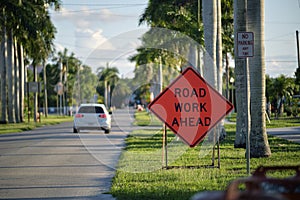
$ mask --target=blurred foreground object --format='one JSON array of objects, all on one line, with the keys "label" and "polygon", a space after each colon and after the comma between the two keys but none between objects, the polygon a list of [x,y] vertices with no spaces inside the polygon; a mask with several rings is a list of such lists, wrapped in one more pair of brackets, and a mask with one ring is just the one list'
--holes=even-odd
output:
[{"label": "blurred foreground object", "polygon": [[[261,167],[257,168],[253,175],[247,178],[237,179],[230,183],[226,191],[216,191],[199,193],[194,196],[192,200],[252,200],[300,200],[300,166],[272,166],[270,167]],[[283,178],[279,178],[267,177],[267,173],[274,171],[287,171],[287,170],[296,172],[295,176]]]}]

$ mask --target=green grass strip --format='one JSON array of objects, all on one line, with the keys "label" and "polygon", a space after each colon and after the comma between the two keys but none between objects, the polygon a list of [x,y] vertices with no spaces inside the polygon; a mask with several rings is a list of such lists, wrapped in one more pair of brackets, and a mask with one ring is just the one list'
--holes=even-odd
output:
[{"label": "green grass strip", "polygon": [[[224,190],[231,181],[243,177],[247,177],[246,168],[245,149],[237,149],[233,148],[235,136],[235,124],[226,124],[227,137],[220,145],[220,151],[221,165],[220,169],[207,167],[212,164],[212,158],[211,149],[208,141],[204,141],[201,145],[191,148],[176,139],[174,134],[168,130],[169,166],[179,167],[166,170],[162,168],[162,131],[155,132],[152,130],[138,130],[133,132],[126,140],[127,145],[120,158],[117,171],[112,183],[111,194],[120,200],[149,199],[165,199],[180,200],[189,199],[196,193],[203,191]],[[251,158],[251,171],[253,171],[259,166],[270,166],[299,165],[300,157],[300,144],[290,142],[273,136],[269,136],[269,142],[272,152],[272,156],[268,158]],[[294,175],[289,171],[283,171],[270,174],[270,176],[283,177]],[[294,122],[299,123],[299,120]],[[189,167],[194,166],[194,168]]]},{"label": "green grass strip", "polygon": [[26,118],[25,122],[19,123],[1,124],[0,125],[0,134],[13,133],[25,131],[34,129],[34,128],[43,126],[47,125],[51,125],[58,124],[64,122],[71,122],[73,119],[73,117],[67,116],[47,115],[49,116],[47,118],[43,117],[42,116],[41,122],[34,122],[33,119],[28,123]]}]

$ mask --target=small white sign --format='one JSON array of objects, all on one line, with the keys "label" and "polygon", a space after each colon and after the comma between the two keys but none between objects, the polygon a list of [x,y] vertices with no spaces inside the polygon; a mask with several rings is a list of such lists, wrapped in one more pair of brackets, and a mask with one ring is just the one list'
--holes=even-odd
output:
[{"label": "small white sign", "polygon": [[64,88],[62,82],[58,82],[55,86],[54,90],[58,95],[62,95],[64,91]]},{"label": "small white sign", "polygon": [[254,53],[254,36],[253,32],[238,32],[237,35],[237,49],[238,57],[253,57]]},{"label": "small white sign", "polygon": [[39,82],[27,82],[28,86],[29,92],[36,93],[41,92],[41,83]]}]

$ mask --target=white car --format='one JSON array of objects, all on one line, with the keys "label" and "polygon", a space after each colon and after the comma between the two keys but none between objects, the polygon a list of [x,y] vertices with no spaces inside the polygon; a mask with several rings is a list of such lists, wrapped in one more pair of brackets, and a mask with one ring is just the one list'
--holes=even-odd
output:
[{"label": "white car", "polygon": [[111,117],[104,104],[81,104],[79,108],[74,117],[74,121],[73,130],[74,133],[79,133],[80,131],[81,130],[86,129],[90,130],[93,129],[100,130],[104,130],[106,134],[110,133],[111,129]]}]

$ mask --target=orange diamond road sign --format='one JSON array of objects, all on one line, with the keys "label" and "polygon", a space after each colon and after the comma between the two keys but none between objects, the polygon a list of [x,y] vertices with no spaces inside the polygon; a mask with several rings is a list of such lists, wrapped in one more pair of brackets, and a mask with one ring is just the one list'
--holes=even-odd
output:
[{"label": "orange diamond road sign", "polygon": [[198,72],[195,71],[192,67],[188,67],[185,71],[151,102],[148,107],[160,120],[191,147],[195,146],[202,141],[208,132],[233,109],[233,105],[203,79]]}]

